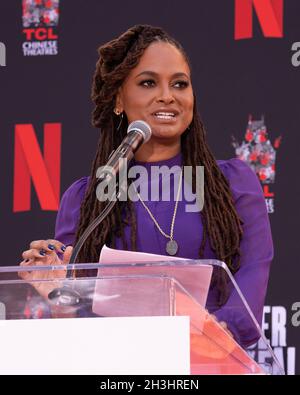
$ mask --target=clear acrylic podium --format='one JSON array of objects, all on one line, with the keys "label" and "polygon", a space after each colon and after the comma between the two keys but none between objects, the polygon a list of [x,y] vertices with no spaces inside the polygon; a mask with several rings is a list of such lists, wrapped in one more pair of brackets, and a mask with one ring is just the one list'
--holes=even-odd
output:
[{"label": "clear acrylic podium", "polygon": [[[56,319],[63,318],[109,317],[187,316],[190,320],[190,374],[285,374],[273,352],[245,298],[225,264],[215,260],[175,260],[177,261],[103,265],[97,264],[80,264],[64,266],[54,266],[0,267],[0,320]],[[265,351],[264,363],[256,362],[250,355],[248,348],[259,341],[264,345]],[[218,284],[221,280],[226,283],[229,296],[225,304],[219,304]],[[27,277],[22,281],[19,276],[21,272]],[[8,342],[17,341],[12,337]]]}]

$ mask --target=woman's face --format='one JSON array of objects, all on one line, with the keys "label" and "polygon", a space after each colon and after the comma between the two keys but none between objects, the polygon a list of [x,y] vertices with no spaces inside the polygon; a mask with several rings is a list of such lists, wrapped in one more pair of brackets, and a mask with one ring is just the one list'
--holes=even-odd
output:
[{"label": "woman's face", "polygon": [[116,108],[126,113],[129,123],[136,120],[143,120],[149,124],[152,130],[152,136],[160,139],[177,138],[179,139],[181,135],[188,127],[192,121],[194,100],[189,66],[181,53],[177,48],[170,44],[161,42],[153,43],[146,49],[137,66],[131,71],[121,87],[116,100]]}]

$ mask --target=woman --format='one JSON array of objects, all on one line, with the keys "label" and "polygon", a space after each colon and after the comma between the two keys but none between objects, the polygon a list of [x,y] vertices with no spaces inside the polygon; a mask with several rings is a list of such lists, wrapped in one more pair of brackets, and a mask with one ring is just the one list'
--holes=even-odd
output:
[{"label": "woman", "polygon": [[[178,250],[175,255],[187,258],[213,258],[225,262],[238,283],[257,319],[260,324],[273,250],[271,233],[263,195],[257,177],[247,165],[236,159],[216,162],[206,142],[204,128],[199,116],[191,80],[191,70],[188,59],[181,45],[160,28],[144,25],[136,25],[116,39],[111,41],[99,48],[99,56],[93,81],[92,98],[94,102],[93,125],[100,129],[100,138],[90,177],[83,178],[73,184],[64,194],[57,218],[55,240],[32,241],[29,249],[23,253],[24,260],[20,265],[59,264],[68,262],[73,246],[93,219],[99,214],[105,204],[94,197],[97,184],[96,172],[99,167],[105,165],[112,150],[119,146],[125,135],[129,123],[136,120],[145,120],[152,128],[152,138],[136,152],[135,163],[145,166],[148,173],[153,165],[205,167],[204,207],[201,212],[187,213],[182,202],[144,201],[140,199],[136,202],[118,202],[111,213],[87,240],[79,255],[78,262],[98,262],[101,249],[104,244],[115,248],[162,254],[166,254],[166,242],[176,240]],[[230,307],[236,303],[237,294],[228,294],[225,276],[220,272],[214,280],[216,286],[209,296],[209,304],[221,307],[215,313],[221,321],[226,321],[239,342],[246,345],[256,340],[254,334],[244,330],[247,325],[229,316]],[[192,187],[194,193],[196,180],[194,171]],[[58,252],[65,254],[62,261],[57,257]]]}]

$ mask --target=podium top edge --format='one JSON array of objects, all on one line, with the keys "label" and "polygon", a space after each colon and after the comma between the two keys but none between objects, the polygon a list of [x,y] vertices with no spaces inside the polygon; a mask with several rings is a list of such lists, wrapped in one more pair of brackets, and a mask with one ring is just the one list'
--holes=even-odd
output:
[{"label": "podium top edge", "polygon": [[209,266],[216,266],[222,268],[226,270],[227,267],[225,263],[221,261],[212,259],[199,259],[195,260],[189,259],[181,259],[183,260],[165,261],[148,262],[114,263],[108,263],[104,264],[96,263],[78,263],[74,264],[62,265],[20,266],[0,266],[0,273],[6,273],[34,271],[45,271],[64,270],[69,271],[86,270],[106,268],[114,268],[137,267],[172,267],[170,266],[178,267],[182,267]]}]

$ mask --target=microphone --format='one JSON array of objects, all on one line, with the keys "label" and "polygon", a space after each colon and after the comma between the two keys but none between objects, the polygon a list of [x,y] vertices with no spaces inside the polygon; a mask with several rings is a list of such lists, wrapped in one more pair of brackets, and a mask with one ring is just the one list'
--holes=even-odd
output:
[{"label": "microphone", "polygon": [[[129,161],[133,158],[134,154],[139,147],[150,139],[152,133],[150,127],[145,121],[138,120],[131,123],[128,127],[126,136],[118,148],[112,152],[107,163],[104,167],[100,167],[97,171],[96,176],[101,181],[105,180],[108,183],[121,171],[126,161],[119,159],[126,159]],[[48,298],[50,300],[57,305],[68,306],[75,306],[80,304],[82,300],[81,296],[78,292],[67,285],[60,288],[56,288],[49,293]],[[112,209],[117,201],[115,200],[110,200],[108,204],[103,210],[86,229],[74,247],[72,255],[70,259],[69,265],[75,263],[78,255],[84,243],[93,230],[102,222]],[[67,279],[69,279],[72,274],[72,270],[67,271]],[[73,265],[72,269],[75,268]]]},{"label": "microphone", "polygon": [[150,138],[152,133],[149,125],[145,122],[141,120],[137,120],[129,124],[126,137],[124,138],[122,142],[116,150],[112,152],[106,165],[98,169],[96,175],[100,182],[105,180],[108,183],[121,171],[127,160],[119,160],[122,159],[127,159],[128,162],[133,158],[134,154],[143,143],[147,142]]}]

